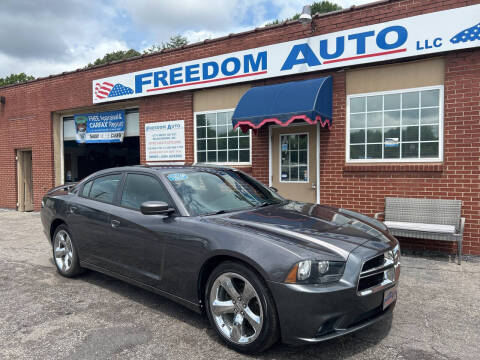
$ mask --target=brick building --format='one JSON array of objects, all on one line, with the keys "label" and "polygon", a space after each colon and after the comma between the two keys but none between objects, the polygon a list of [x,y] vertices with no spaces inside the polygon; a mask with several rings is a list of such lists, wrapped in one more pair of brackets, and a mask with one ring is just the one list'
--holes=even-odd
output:
[{"label": "brick building", "polygon": [[[311,24],[303,25],[294,21],[190,45],[177,49],[52,76],[0,89],[0,207],[24,210],[39,210],[42,196],[49,188],[70,180],[77,180],[100,168],[135,163],[220,163],[239,167],[289,198],[349,208],[371,215],[383,210],[385,196],[455,199],[463,200],[462,215],[465,219],[464,254],[480,254],[480,2],[473,0],[389,0],[327,14],[314,16]],[[287,117],[289,100],[280,116],[274,109],[259,122],[259,114],[242,119],[240,113],[255,112],[255,100],[260,108],[266,98],[256,97],[252,89],[264,86],[266,93],[278,91],[274,84],[282,84],[293,94],[303,94],[301,80],[325,79],[326,88],[318,87],[323,104],[317,116],[304,116],[294,111]],[[119,110],[126,124],[123,141],[115,143],[78,143],[78,118],[86,114],[102,114]],[[158,123],[181,125],[180,146],[172,151],[154,141]],[[451,251],[455,244],[440,242],[401,239],[404,245]],[[240,122],[245,132],[233,129],[232,118],[235,108]],[[298,96],[292,96],[292,103],[299,102]]]}]

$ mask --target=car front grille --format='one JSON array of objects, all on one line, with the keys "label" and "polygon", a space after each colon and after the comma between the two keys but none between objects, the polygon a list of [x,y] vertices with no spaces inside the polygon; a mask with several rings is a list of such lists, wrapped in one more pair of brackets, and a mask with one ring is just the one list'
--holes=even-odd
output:
[{"label": "car front grille", "polygon": [[392,283],[395,281],[395,275],[394,260],[386,255],[389,253],[382,253],[364,262],[360,275],[357,288],[357,293],[362,296],[373,293],[377,287],[383,287]]},{"label": "car front grille", "polygon": [[382,266],[384,263],[385,258],[384,254],[382,254],[380,255],[375,257],[365,262],[362,268],[362,272],[365,272],[374,268]]}]

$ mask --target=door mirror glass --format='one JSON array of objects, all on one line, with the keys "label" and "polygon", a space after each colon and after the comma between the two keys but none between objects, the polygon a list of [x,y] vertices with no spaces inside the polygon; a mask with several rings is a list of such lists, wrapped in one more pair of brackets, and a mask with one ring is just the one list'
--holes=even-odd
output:
[{"label": "door mirror glass", "polygon": [[174,212],[174,209],[170,208],[168,204],[166,202],[158,201],[147,201],[143,203],[142,202],[140,209],[142,214],[147,215],[157,215],[159,214],[168,215]]}]

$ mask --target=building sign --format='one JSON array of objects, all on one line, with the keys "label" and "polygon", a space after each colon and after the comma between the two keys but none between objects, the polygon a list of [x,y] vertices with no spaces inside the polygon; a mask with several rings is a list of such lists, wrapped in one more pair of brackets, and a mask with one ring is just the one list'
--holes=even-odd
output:
[{"label": "building sign", "polygon": [[201,59],[96,80],[92,82],[93,103],[97,103],[215,86],[327,69],[436,53],[480,46],[480,4],[395,20],[333,33],[327,34]]},{"label": "building sign", "polygon": [[125,127],[125,113],[122,109],[121,111],[115,111],[98,113],[82,114],[74,115],[74,120],[76,132],[76,141],[79,143],[100,143],[123,142]]},{"label": "building sign", "polygon": [[172,121],[149,123],[145,125],[146,158],[146,162],[171,161],[181,161],[185,160],[185,143],[184,120],[178,120],[176,121]]}]

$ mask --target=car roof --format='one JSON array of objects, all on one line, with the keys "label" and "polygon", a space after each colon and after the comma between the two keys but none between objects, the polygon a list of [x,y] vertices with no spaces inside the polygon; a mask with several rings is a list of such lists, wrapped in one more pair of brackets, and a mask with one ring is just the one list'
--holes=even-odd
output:
[{"label": "car roof", "polygon": [[94,173],[88,176],[88,178],[99,175],[112,173],[116,172],[131,171],[137,171],[141,169],[148,170],[152,172],[159,172],[164,173],[174,171],[190,171],[201,170],[199,171],[225,170],[238,171],[237,169],[230,167],[226,166],[208,165],[134,165],[132,166],[127,166],[111,168],[101,170]]}]

